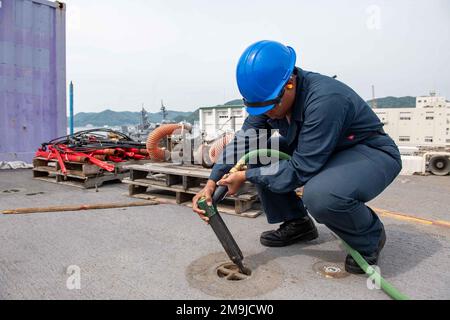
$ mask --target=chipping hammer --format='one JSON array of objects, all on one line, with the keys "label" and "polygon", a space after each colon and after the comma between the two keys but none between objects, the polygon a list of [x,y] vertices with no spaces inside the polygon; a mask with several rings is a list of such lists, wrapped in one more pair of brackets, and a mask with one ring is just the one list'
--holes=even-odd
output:
[{"label": "chipping hammer", "polygon": [[[219,213],[217,209],[217,204],[224,199],[228,191],[227,186],[218,186],[215,191],[212,197],[212,205],[210,206],[206,203],[206,199],[204,197],[198,201],[198,206],[200,209],[205,211],[205,216],[209,218],[209,223],[224,249],[229,257],[242,273],[247,275],[251,273],[249,269],[245,267],[243,262],[244,258],[240,249]],[[241,165],[236,165],[229,173],[240,171],[245,167]]]}]

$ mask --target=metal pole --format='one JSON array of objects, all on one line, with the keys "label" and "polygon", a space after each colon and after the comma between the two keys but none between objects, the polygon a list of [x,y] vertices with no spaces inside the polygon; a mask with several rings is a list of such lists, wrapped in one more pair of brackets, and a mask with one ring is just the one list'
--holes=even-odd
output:
[{"label": "metal pole", "polygon": [[69,109],[70,114],[69,118],[70,124],[70,135],[73,135],[74,133],[74,103],[73,96],[74,90],[73,83],[71,80],[70,85],[70,111]]},{"label": "metal pole", "polygon": [[372,85],[372,107],[373,109],[377,109],[377,102],[375,96],[375,87],[376,86]]}]

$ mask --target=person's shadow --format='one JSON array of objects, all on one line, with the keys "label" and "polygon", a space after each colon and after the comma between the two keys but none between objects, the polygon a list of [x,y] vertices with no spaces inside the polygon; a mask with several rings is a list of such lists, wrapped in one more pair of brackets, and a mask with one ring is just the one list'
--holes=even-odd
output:
[{"label": "person's shadow", "polygon": [[[432,256],[442,248],[442,244],[435,235],[420,230],[414,226],[409,224],[391,224],[386,226],[387,242],[380,256],[379,266],[382,271],[382,275],[386,277],[392,277],[406,272],[412,269],[426,259]],[[268,262],[281,257],[290,257],[297,256],[300,260],[302,255],[312,257],[326,262],[335,263],[344,263],[347,254],[337,237],[329,231],[321,227],[319,230],[320,235],[318,239],[304,244],[296,244],[288,247],[274,248],[267,248],[263,251],[253,255],[246,256],[245,259],[251,261],[258,266],[267,264]],[[334,250],[315,248],[318,245],[334,241],[339,242],[339,249]]]}]

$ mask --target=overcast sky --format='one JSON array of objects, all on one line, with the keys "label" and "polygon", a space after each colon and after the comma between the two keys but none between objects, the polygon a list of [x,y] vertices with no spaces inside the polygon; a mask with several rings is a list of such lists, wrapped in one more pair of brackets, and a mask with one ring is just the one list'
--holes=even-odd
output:
[{"label": "overcast sky", "polygon": [[338,79],[351,86],[365,99],[371,99],[371,85],[375,85],[377,97],[427,94],[432,89],[450,99],[450,0],[398,0],[394,1],[338,0],[318,0],[314,1],[298,0],[269,1],[261,0],[238,1],[176,0],[167,1],[149,0],[67,0],[67,80],[75,83],[75,112],[101,111],[105,109],[138,111],[143,103],[152,113],[159,109],[161,98],[171,110],[192,111],[199,107],[219,104],[240,97],[235,80],[236,63],[244,49],[253,42],[265,39],[276,40],[291,46],[298,52],[298,67],[328,75],[338,75]]}]

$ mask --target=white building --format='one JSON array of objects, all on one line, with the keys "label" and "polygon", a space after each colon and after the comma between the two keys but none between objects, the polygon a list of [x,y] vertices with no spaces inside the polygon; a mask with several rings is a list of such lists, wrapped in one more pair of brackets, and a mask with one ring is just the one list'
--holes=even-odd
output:
[{"label": "white building", "polygon": [[435,92],[430,92],[430,96],[421,96],[416,98],[416,108],[444,108],[448,106],[449,102],[447,102],[445,97],[441,97],[437,96]]},{"label": "white building", "polygon": [[428,96],[416,97],[416,108],[378,108],[373,110],[385,125],[384,129],[395,141],[398,145],[405,146],[442,147],[450,146],[450,103],[446,101],[445,97],[436,96],[433,92]]},{"label": "white building", "polygon": [[245,120],[248,115],[243,105],[220,105],[218,106],[200,108],[199,113],[200,130],[205,133],[207,139],[212,139],[223,133],[232,131],[234,132],[241,129]]}]

